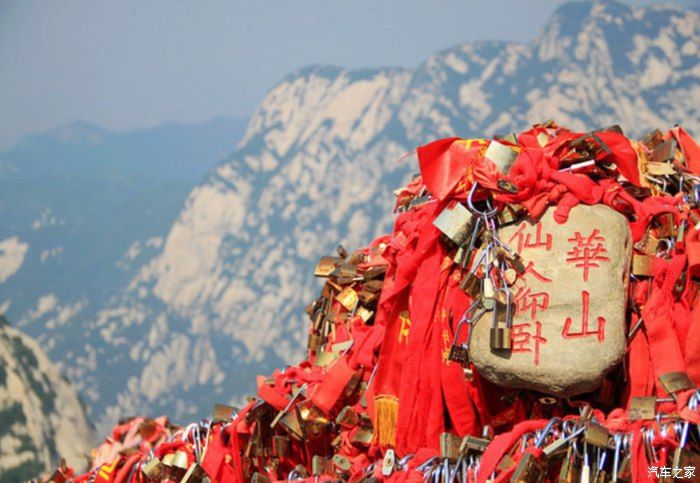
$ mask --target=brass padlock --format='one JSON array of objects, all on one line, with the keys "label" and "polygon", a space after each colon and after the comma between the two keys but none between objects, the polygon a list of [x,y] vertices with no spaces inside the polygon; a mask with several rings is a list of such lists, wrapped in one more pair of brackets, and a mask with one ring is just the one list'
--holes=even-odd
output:
[{"label": "brass padlock", "polygon": [[338,359],[338,355],[332,351],[317,350],[315,361],[314,364],[319,367],[325,367],[336,361]]},{"label": "brass padlock", "polygon": [[306,400],[296,404],[295,409],[302,432],[306,439],[318,439],[324,436],[329,425],[329,421],[320,409],[315,406],[311,400]]},{"label": "brass padlock", "polygon": [[317,277],[328,277],[335,269],[338,264],[342,263],[342,259],[339,257],[322,257],[319,261],[315,269],[314,275]]},{"label": "brass padlock", "polygon": [[350,406],[345,406],[338,414],[336,418],[336,423],[345,428],[350,428],[356,425],[359,420],[357,412]]},{"label": "brass padlock", "polygon": [[608,430],[600,424],[594,423],[589,423],[584,433],[584,441],[591,445],[601,448],[606,448],[609,446],[610,438],[610,434]]},{"label": "brass padlock", "polygon": [[632,274],[638,277],[648,277],[653,275],[653,266],[655,258],[654,256],[635,253],[632,258]]},{"label": "brass padlock", "polygon": [[450,433],[442,433],[439,440],[441,457],[454,461],[458,459],[460,455],[460,451],[461,439],[457,436]]},{"label": "brass padlock", "polygon": [[315,454],[312,458],[312,476],[319,476],[328,474],[332,474],[331,467],[331,463],[329,459]]},{"label": "brass padlock", "polygon": [[333,463],[339,472],[346,472],[350,470],[352,466],[352,462],[345,457],[339,454],[335,454],[332,458]]},{"label": "brass padlock", "polygon": [[515,223],[521,219],[524,208],[520,205],[516,205],[506,204],[503,209],[497,216],[498,224],[500,227]]},{"label": "brass padlock", "polygon": [[358,303],[359,299],[358,295],[356,291],[350,287],[346,287],[336,296],[336,300],[342,304],[348,311],[353,311]]},{"label": "brass padlock", "polygon": [[501,471],[503,472],[508,471],[513,468],[516,464],[515,460],[513,459],[511,455],[507,454],[505,454],[498,463],[497,468]]},{"label": "brass padlock", "polygon": [[458,246],[465,245],[475,220],[474,216],[465,206],[460,203],[455,203],[454,205],[446,207],[433,221],[433,225],[439,229],[443,234]]},{"label": "brass padlock", "polygon": [[491,349],[496,350],[512,350],[512,333],[511,329],[504,325],[499,323],[496,327],[490,327],[490,345]]},{"label": "brass padlock", "polygon": [[543,448],[543,456],[548,460],[556,458],[562,454],[566,450],[570,443],[569,438],[561,437],[556,439],[549,444]]},{"label": "brass padlock", "polygon": [[632,472],[631,457],[628,452],[623,458],[620,464],[618,471],[618,481],[627,483],[632,481]]},{"label": "brass padlock", "polygon": [[517,253],[513,253],[508,259],[510,262],[512,267],[516,272],[516,273],[521,275],[525,272],[526,268],[523,261],[521,256]]},{"label": "brass padlock", "polygon": [[320,344],[322,337],[314,332],[310,333],[307,342],[307,349],[311,352],[316,352]]},{"label": "brass padlock", "polygon": [[634,248],[639,251],[647,255],[654,255],[657,253],[659,245],[659,239],[652,234],[651,230],[647,230],[639,241],[634,244]]},{"label": "brass padlock", "polygon": [[361,372],[356,372],[350,379],[346,385],[343,392],[344,398],[348,398],[353,395],[359,386],[362,379],[361,376]]},{"label": "brass padlock", "polygon": [[481,281],[473,272],[468,272],[463,278],[460,284],[460,288],[468,294],[472,298],[476,298],[480,295],[481,291]]},{"label": "brass padlock", "polygon": [[362,304],[367,305],[373,305],[377,301],[379,297],[379,293],[365,290],[361,290],[358,295],[359,300]]},{"label": "brass padlock", "polygon": [[511,483],[540,483],[544,481],[546,474],[545,466],[529,452],[525,452],[522,457],[510,480]]},{"label": "brass padlock", "polygon": [[387,265],[375,265],[368,268],[363,272],[362,276],[364,280],[370,280],[377,279],[384,276],[387,270]]},{"label": "brass padlock", "polygon": [[142,468],[142,472],[147,479],[160,481],[163,477],[166,469],[164,465],[159,458],[155,457],[145,463]]},{"label": "brass padlock", "polygon": [[695,388],[696,386],[686,372],[682,372],[671,372],[663,374],[658,378],[661,385],[668,394],[672,396],[677,392]]},{"label": "brass padlock", "polygon": [[369,445],[373,438],[373,433],[372,429],[368,428],[360,428],[355,434],[352,439],[353,443],[364,445]]},{"label": "brass padlock", "polygon": [[235,414],[238,410],[234,407],[222,404],[215,404],[212,413],[212,421],[227,421],[233,418]]},{"label": "brass padlock", "polygon": [[329,277],[338,279],[343,278],[352,279],[359,278],[356,266],[350,264],[344,261],[343,261],[336,265],[335,269],[329,274]]},{"label": "brass padlock", "polygon": [[514,194],[518,193],[519,190],[517,186],[511,181],[507,179],[503,178],[499,179],[497,183],[497,187],[503,191],[508,192],[506,193]]},{"label": "brass padlock", "polygon": [[175,452],[170,466],[171,468],[171,474],[178,479],[182,478],[189,467],[188,462],[188,457],[185,451],[180,450]]},{"label": "brass padlock", "polygon": [[207,475],[203,468],[197,463],[193,463],[188,469],[181,481],[181,483],[202,483],[204,479]]},{"label": "brass padlock", "polygon": [[371,320],[374,315],[374,311],[372,311],[368,309],[363,306],[359,306],[356,311],[356,315],[360,317],[365,323],[367,323]]},{"label": "brass padlock", "polygon": [[493,313],[492,327],[490,329],[490,348],[496,350],[512,350],[512,335],[511,330],[513,311],[510,295],[510,290],[506,287],[498,289],[499,296],[505,293],[505,304],[495,303]]},{"label": "brass padlock", "polygon": [[383,281],[381,280],[370,280],[362,284],[363,291],[364,290],[373,293],[377,293],[381,292],[383,285]]},{"label": "brass padlock", "polygon": [[467,435],[462,439],[459,450],[460,454],[465,455],[472,453],[481,453],[485,452],[491,440],[485,438],[481,438],[469,435]]},{"label": "brass padlock", "polygon": [[677,230],[674,223],[674,219],[673,214],[669,213],[666,213],[659,215],[655,218],[654,225],[656,229],[655,235],[659,238],[676,238]]},{"label": "brass padlock", "polygon": [[633,421],[636,420],[653,420],[656,415],[656,397],[633,397],[630,402],[629,413],[629,419]]},{"label": "brass padlock", "polygon": [[304,436],[303,435],[302,429],[297,415],[295,411],[290,411],[282,416],[279,421],[279,426],[283,428],[291,437],[297,440],[303,440]]},{"label": "brass padlock", "polygon": [[566,455],[563,460],[558,477],[557,483],[577,483],[580,481],[577,461],[574,453],[573,452],[573,446],[569,445]]},{"label": "brass padlock", "polygon": [[653,149],[649,157],[649,162],[654,163],[662,163],[674,159],[676,147],[676,143],[674,139],[670,139],[661,143]]},{"label": "brass padlock", "polygon": [[494,163],[501,174],[508,174],[509,170],[518,154],[517,150],[505,144],[492,140],[484,153],[484,157]]},{"label": "brass padlock", "polygon": [[272,435],[272,454],[278,458],[285,457],[288,453],[289,448],[290,444],[290,440],[288,437],[281,435]]}]

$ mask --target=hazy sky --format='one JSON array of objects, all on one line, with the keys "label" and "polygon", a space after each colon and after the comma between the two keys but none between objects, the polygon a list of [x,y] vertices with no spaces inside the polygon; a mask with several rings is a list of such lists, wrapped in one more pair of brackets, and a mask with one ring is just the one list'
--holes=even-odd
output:
[{"label": "hazy sky", "polygon": [[[493,38],[527,42],[535,36],[555,8],[565,0],[329,0],[129,1],[106,2],[78,1],[0,0],[0,148],[6,147],[23,135],[82,118],[117,130],[150,126],[169,120],[191,122],[222,116],[247,117],[268,89],[288,73],[304,65],[322,63],[352,67],[397,65],[416,66],[432,52],[466,41]],[[673,3],[696,6],[700,0],[680,0]],[[625,3],[648,4],[652,2],[629,0]]]}]

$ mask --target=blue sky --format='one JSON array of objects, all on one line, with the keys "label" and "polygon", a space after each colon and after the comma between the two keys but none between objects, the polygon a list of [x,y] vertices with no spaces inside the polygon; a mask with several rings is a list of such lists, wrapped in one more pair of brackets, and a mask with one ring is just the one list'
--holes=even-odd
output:
[{"label": "blue sky", "polygon": [[[565,0],[281,0],[184,2],[180,1],[134,1],[104,2],[76,0],[66,1],[0,0],[0,148],[7,147],[23,135],[80,119],[121,130],[152,126],[166,121],[195,122],[218,116],[244,117],[251,112],[268,89],[292,70],[310,64],[333,64],[350,67],[415,66],[433,52],[466,41],[494,38],[526,42],[535,37],[555,8]],[[700,0],[679,0],[673,3],[698,6]],[[651,2],[626,0],[626,4],[645,5]]]}]

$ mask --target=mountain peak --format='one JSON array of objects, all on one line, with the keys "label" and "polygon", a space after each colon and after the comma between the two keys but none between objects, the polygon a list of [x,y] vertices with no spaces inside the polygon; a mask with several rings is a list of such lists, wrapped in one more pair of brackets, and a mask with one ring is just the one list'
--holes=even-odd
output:
[{"label": "mountain peak", "polygon": [[48,132],[48,134],[67,144],[90,143],[97,143],[103,140],[108,131],[96,124],[83,120],[78,120],[73,122],[55,127]]}]

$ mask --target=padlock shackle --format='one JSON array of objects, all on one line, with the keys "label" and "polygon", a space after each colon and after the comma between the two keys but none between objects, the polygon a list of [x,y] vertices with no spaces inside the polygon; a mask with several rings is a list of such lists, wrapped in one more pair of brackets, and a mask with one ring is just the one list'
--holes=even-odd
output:
[{"label": "padlock shackle", "polygon": [[476,215],[484,217],[487,219],[494,217],[497,212],[497,207],[491,208],[487,211],[480,211],[474,206],[474,202],[473,198],[476,191],[479,186],[477,182],[474,182],[469,192],[467,199],[467,203],[469,210]]}]

